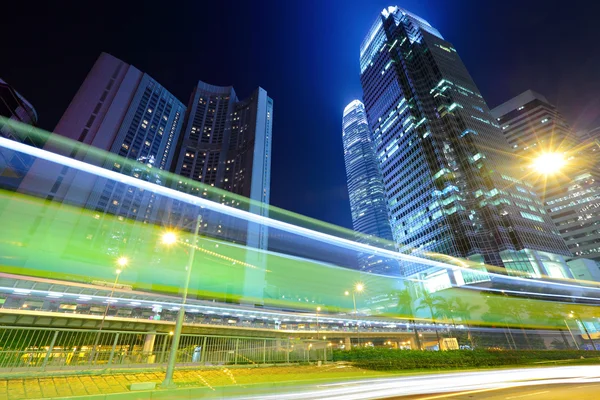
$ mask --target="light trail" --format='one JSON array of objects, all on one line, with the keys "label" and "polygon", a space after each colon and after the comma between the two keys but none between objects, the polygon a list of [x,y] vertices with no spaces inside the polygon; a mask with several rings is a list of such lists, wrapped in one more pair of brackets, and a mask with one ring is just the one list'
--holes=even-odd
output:
[{"label": "light trail", "polygon": [[[72,168],[80,171],[162,195],[195,206],[215,211],[229,216],[275,228],[280,230],[354,251],[359,251],[396,260],[430,266],[452,271],[458,270],[473,272],[472,269],[408,255],[376,247],[312,230],[232,207],[162,186],[77,160],[5,138],[0,137],[0,146],[41,159]],[[551,286],[575,290],[590,290],[600,293],[600,288],[594,287],[585,287],[560,282],[542,281],[545,287]],[[481,272],[493,278],[531,284],[531,279],[504,275],[491,272]],[[482,291],[488,288],[481,288]],[[463,287],[457,285],[453,287]],[[535,295],[544,295],[540,293]]]},{"label": "light trail", "polygon": [[480,372],[431,374],[407,377],[347,381],[331,384],[307,385],[290,388],[294,393],[263,394],[259,396],[255,395],[234,397],[238,400],[274,400],[278,399],[293,400],[315,400],[319,399],[336,400],[364,400],[413,395],[434,395],[422,399],[436,399],[459,395],[466,395],[474,393],[520,387],[559,384],[579,384],[600,382],[600,371],[597,366],[584,366],[554,367],[484,371]]}]

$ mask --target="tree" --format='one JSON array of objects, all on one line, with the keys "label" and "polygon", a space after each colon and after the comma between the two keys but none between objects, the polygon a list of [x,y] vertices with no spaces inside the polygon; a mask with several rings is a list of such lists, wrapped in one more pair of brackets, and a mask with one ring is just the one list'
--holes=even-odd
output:
[{"label": "tree", "polygon": [[441,341],[437,327],[436,318],[439,315],[435,312],[437,299],[428,292],[424,290],[421,296],[420,305],[416,308],[417,310],[426,309],[429,311],[436,335],[439,349],[441,349]]},{"label": "tree", "polygon": [[467,328],[467,337],[471,344],[471,347],[475,347],[472,335],[471,333],[469,321],[470,321],[472,317],[472,313],[482,308],[478,305],[469,304],[461,298],[457,297],[454,300],[454,314],[462,320],[465,324]]},{"label": "tree", "polygon": [[422,351],[422,347],[415,321],[414,316],[414,284],[411,282],[405,282],[405,288],[397,292],[398,302],[397,308],[399,314],[404,316],[408,316],[410,324],[412,324],[415,337],[415,342],[418,348]]}]

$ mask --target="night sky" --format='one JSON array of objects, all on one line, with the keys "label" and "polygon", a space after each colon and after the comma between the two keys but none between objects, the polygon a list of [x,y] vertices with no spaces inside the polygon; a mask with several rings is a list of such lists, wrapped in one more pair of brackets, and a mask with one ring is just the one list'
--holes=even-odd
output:
[{"label": "night sky", "polygon": [[361,96],[358,64],[360,43],[382,8],[396,4],[428,20],[458,51],[491,108],[529,88],[539,91],[556,104],[572,125],[582,129],[600,125],[600,29],[597,24],[599,7],[590,0],[562,2],[535,0],[480,1],[412,0],[397,3],[377,0],[181,1],[148,1],[142,2],[79,1],[75,2],[25,2],[21,9],[3,7],[0,29],[3,44],[0,77],[10,83],[36,107],[42,128],[52,130],[100,53],[105,51],[149,74],[186,104],[193,87],[199,79],[215,85],[234,85],[239,98],[245,98],[257,86],[262,86],[274,100],[274,112],[271,204],[346,227],[351,227],[341,140],[341,115],[345,104]]}]

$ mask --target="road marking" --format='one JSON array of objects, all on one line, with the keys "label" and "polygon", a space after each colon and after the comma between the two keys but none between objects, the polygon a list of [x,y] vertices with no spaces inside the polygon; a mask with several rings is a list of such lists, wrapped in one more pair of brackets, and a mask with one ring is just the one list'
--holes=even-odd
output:
[{"label": "road marking", "polygon": [[422,397],[416,400],[429,400],[447,398],[455,396],[485,392],[492,391],[500,390],[509,388],[511,387],[496,387],[498,388],[493,388],[474,390],[460,392],[448,393],[443,395],[439,395],[426,397]]},{"label": "road marking", "polygon": [[541,392],[536,392],[523,395],[507,397],[505,398],[506,400],[510,399],[514,399],[519,398],[531,396],[541,394],[547,393],[550,391],[539,391]]}]

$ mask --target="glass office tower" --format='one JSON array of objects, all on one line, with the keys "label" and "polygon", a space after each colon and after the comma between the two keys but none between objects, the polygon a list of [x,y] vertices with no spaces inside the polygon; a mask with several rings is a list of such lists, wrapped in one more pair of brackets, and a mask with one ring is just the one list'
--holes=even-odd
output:
[{"label": "glass office tower", "polygon": [[[402,251],[425,255],[431,252],[468,258],[476,265],[488,264],[503,267],[508,274],[538,278],[544,275],[555,277],[571,277],[564,258],[569,252],[532,187],[513,177],[510,167],[513,160],[507,143],[476,86],[453,46],[433,27],[423,19],[399,7],[387,7],[378,17],[360,47],[360,67],[365,106],[384,183],[393,236]],[[409,267],[405,273],[418,273],[418,267]]]},{"label": "glass office tower", "polygon": [[[363,103],[358,100],[354,100],[345,107],[342,122],[342,132],[346,173],[351,212],[354,230],[362,234],[357,238],[360,241],[376,244],[376,237],[392,242],[393,238],[388,216],[383,183],[376,157]],[[359,259],[359,269],[371,272],[384,273],[397,272],[392,270],[397,263],[393,264],[374,255],[367,255]]]},{"label": "glass office tower", "polygon": [[[575,258],[589,258],[600,262],[600,163],[598,159],[600,144],[593,135],[575,134],[557,109],[541,94],[528,90],[493,109],[492,113],[497,120],[514,153],[518,156],[524,174],[533,185],[542,199],[546,210],[557,226],[568,247]],[[564,154],[565,164],[559,171],[546,175],[538,173],[531,166],[542,154]]]}]

